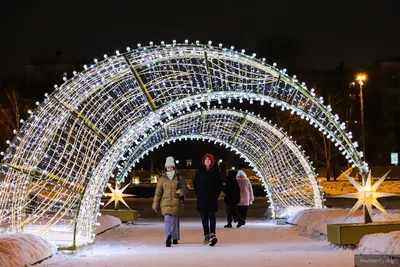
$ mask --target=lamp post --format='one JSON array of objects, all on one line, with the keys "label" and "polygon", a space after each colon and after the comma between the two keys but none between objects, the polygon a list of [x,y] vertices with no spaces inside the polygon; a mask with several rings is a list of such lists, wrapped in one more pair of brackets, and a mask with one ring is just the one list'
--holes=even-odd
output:
[{"label": "lamp post", "polygon": [[[360,104],[361,118],[361,122],[362,140],[362,145],[364,161],[366,161],[365,142],[365,133],[364,118],[364,114],[363,95],[363,88],[364,82],[366,79],[366,75],[362,73],[360,74],[358,74],[356,78],[360,86],[360,95],[359,93],[360,99]],[[365,185],[364,178],[364,174],[362,177],[362,182],[363,186]]]}]

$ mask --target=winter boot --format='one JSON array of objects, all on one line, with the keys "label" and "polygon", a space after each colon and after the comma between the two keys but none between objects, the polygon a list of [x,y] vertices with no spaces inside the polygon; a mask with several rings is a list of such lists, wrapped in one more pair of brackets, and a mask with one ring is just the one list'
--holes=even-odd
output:
[{"label": "winter boot", "polygon": [[215,235],[216,234],[210,234],[210,246],[215,246],[215,245],[218,241],[218,240]]},{"label": "winter boot", "polygon": [[167,239],[166,240],[166,247],[171,247],[171,243],[172,235],[168,235]]},{"label": "winter boot", "polygon": [[244,220],[240,220],[237,225],[237,228],[239,228],[243,225],[245,225],[245,221]]},{"label": "winter boot", "polygon": [[205,233],[204,238],[203,244],[205,245],[209,243],[210,241],[210,235],[208,234],[206,234]]}]

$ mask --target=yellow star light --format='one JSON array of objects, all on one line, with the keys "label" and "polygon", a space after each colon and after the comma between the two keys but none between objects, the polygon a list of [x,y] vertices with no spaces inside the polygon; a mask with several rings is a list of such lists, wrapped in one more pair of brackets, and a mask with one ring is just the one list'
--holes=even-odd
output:
[{"label": "yellow star light", "polygon": [[105,195],[111,198],[104,207],[105,207],[111,203],[112,201],[116,201],[115,202],[114,208],[117,209],[117,207],[120,200],[129,210],[130,208],[123,199],[123,197],[131,196],[135,196],[131,194],[123,194],[123,191],[128,187],[130,183],[129,183],[121,189],[119,189],[119,185],[120,185],[117,181],[114,190],[111,186],[111,184],[107,184],[108,187],[111,191],[111,193],[106,193]]},{"label": "yellow star light", "polygon": [[386,211],[382,205],[378,202],[377,198],[393,196],[397,196],[398,194],[389,193],[381,192],[376,192],[377,189],[386,178],[386,177],[390,171],[390,169],[386,174],[381,177],[376,183],[372,185],[371,172],[369,172],[367,180],[364,186],[361,185],[352,178],[348,174],[344,173],[348,179],[356,188],[358,192],[357,193],[353,193],[338,195],[335,197],[355,198],[359,199],[344,219],[345,221],[348,217],[348,216],[356,211],[363,205],[364,211],[368,214],[364,214],[365,223],[372,222],[371,218],[372,214],[372,206],[374,206],[389,217],[390,216]]}]

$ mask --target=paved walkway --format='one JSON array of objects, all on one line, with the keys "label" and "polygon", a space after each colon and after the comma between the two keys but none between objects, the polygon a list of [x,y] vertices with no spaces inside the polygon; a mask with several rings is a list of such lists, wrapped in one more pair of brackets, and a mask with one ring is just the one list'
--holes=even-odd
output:
[{"label": "paved walkway", "polygon": [[99,235],[96,239],[96,243],[93,247],[82,250],[74,254],[68,254],[60,253],[37,266],[128,266],[155,266],[159,267],[168,266],[230,266],[250,267],[259,266],[332,266],[339,267],[353,266],[354,250],[345,250],[331,246],[327,241],[311,238],[298,231],[297,227],[288,225],[280,226],[261,220],[249,219],[245,226],[238,228],[226,229],[222,227],[226,222],[219,218],[217,225],[218,244],[214,247],[202,244],[203,235],[199,218],[184,218],[181,223],[181,239],[179,245],[174,245],[170,248],[165,247],[164,226],[160,219],[141,220],[135,225],[122,225]]}]

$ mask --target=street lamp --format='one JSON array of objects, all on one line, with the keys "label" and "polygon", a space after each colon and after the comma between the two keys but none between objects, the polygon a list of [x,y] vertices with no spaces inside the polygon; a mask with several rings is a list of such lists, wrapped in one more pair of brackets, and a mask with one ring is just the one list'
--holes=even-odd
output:
[{"label": "street lamp", "polygon": [[[365,81],[367,77],[366,76],[364,73],[359,73],[361,74],[357,74],[356,78],[360,86],[360,95],[359,93],[360,98],[360,102],[361,120],[362,140],[363,153],[364,161],[366,161],[365,142],[365,135],[364,116],[363,97],[363,91],[362,89]],[[362,181],[364,187],[364,175]]]}]

